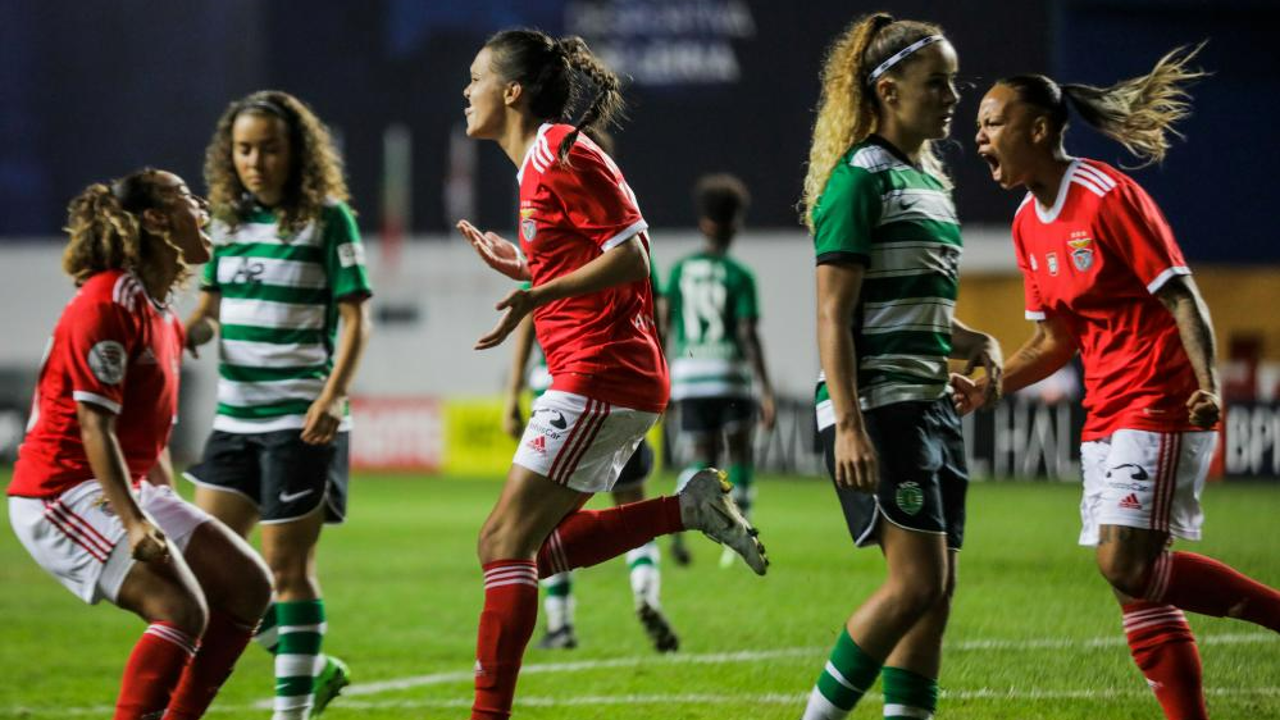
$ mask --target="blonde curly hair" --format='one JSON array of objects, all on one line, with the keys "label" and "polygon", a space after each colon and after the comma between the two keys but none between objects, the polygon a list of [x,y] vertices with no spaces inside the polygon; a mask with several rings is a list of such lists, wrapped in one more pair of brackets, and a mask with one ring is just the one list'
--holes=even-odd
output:
[{"label": "blonde curly hair", "polygon": [[349,201],[349,194],[343,172],[343,165],[328,130],[311,109],[299,99],[282,91],[267,90],[256,92],[229,104],[217,124],[206,153],[204,172],[213,216],[233,229],[238,226],[252,198],[241,181],[234,165],[232,127],[242,113],[278,118],[286,125],[291,152],[291,165],[278,215],[280,229],[289,235],[300,232],[308,223],[319,220],[327,200]]},{"label": "blonde curly hair", "polygon": [[[909,20],[896,20],[888,13],[873,13],[857,19],[833,42],[825,60],[821,77],[821,93],[801,203],[803,224],[813,231],[813,211],[839,159],[852,147],[876,131],[880,120],[877,98],[868,81],[870,71],[907,46],[927,36],[943,34],[942,28],[934,24]],[[923,168],[949,186],[948,176],[933,151],[931,142],[926,141],[920,152],[920,161]],[[893,76],[910,63],[909,59],[898,64],[885,74]]]},{"label": "blonde curly hair", "polygon": [[[62,259],[63,270],[73,278],[78,288],[95,274],[114,269],[128,270],[140,275],[147,275],[154,257],[157,244],[167,245],[174,250],[181,264],[183,254],[167,236],[150,233],[144,230],[141,217],[145,210],[162,208],[170,201],[157,181],[163,171],[148,167],[107,183],[93,183],[69,202],[67,225],[63,228],[69,237]],[[181,284],[190,274],[184,263],[174,282],[174,286]]]}]

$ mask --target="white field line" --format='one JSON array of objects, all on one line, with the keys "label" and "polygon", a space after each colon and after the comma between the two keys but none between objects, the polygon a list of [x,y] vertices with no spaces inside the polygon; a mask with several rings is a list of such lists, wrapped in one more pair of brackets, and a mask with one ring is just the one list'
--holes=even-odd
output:
[{"label": "white field line", "polygon": [[[830,649],[826,647],[799,647],[769,650],[677,655],[647,656],[525,665],[521,675],[660,665],[713,665],[787,658],[803,658],[818,661]],[[804,703],[808,693],[728,694],[637,694],[600,696],[518,697],[517,704],[544,707],[641,704],[667,705],[732,703],[784,705]],[[468,670],[437,673],[377,682],[356,684],[344,689],[340,704],[353,709],[396,709],[469,708],[471,698],[362,701],[356,697],[434,685],[472,682],[473,672]],[[1030,700],[1041,699],[1099,699],[1148,696],[1151,691],[1140,687],[1123,689],[1036,690],[1010,687],[1005,689],[988,688],[941,691],[942,697],[957,699]],[[1125,645],[1122,635],[1082,639],[1046,638],[1023,640],[985,639],[947,643],[946,652],[1097,648]],[[0,709],[0,714],[17,717],[56,716],[105,716],[115,711],[111,706],[59,708],[29,708],[15,706]],[[1200,637],[1197,642],[1202,645],[1262,644],[1277,641],[1277,635],[1270,633],[1225,633]],[[1205,688],[1205,694],[1212,696],[1238,695],[1280,697],[1280,687],[1254,687],[1250,688]],[[245,705],[213,705],[211,713],[229,713],[271,709],[272,699]],[[875,693],[867,693],[868,699],[875,701],[881,697]]]}]

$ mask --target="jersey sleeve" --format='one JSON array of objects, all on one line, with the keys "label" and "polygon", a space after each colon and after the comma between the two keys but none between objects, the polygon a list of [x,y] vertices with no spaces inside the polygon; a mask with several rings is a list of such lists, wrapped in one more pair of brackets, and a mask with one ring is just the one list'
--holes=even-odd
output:
[{"label": "jersey sleeve", "polygon": [[874,177],[862,168],[853,167],[843,162],[833,172],[814,211],[814,240],[817,265],[835,262],[853,262],[865,265],[869,262],[872,230],[879,219],[880,209],[880,195]]},{"label": "jersey sleeve", "polygon": [[742,266],[739,270],[739,286],[735,302],[735,314],[739,319],[758,320],[760,316],[756,284],[754,276],[748,269]]},{"label": "jersey sleeve", "polygon": [[126,371],[137,337],[137,322],[121,304],[108,301],[73,303],[64,319],[65,356],[64,363],[74,401],[92,403],[119,415],[122,408]]},{"label": "jersey sleeve", "polygon": [[577,232],[587,237],[604,251],[621,244],[648,227],[639,210],[633,194],[620,176],[602,154],[583,149],[576,144],[568,166],[559,162],[552,162],[542,177],[542,183],[558,200],[563,210],[565,222]]},{"label": "jersey sleeve", "polygon": [[1174,275],[1189,275],[1190,271],[1165,218],[1150,196],[1136,183],[1124,182],[1104,198],[1099,210],[1098,217],[1104,231],[1100,240],[1114,246],[1109,248],[1130,268],[1151,294],[1155,293]]},{"label": "jersey sleeve", "polygon": [[334,298],[367,297],[373,295],[365,263],[365,250],[353,214],[345,204],[339,203],[326,209],[324,233],[330,286]]},{"label": "jersey sleeve", "polygon": [[652,292],[655,299],[664,296],[665,292],[664,288],[661,282],[660,274],[652,254],[652,247],[650,244],[649,265],[649,276]]},{"label": "jersey sleeve", "polygon": [[1016,218],[1012,228],[1013,241],[1017,265],[1023,277],[1024,291],[1024,306],[1025,316],[1027,320],[1041,321],[1046,319],[1046,315],[1035,275],[1027,257],[1019,229],[1019,225]]},{"label": "jersey sleeve", "polygon": [[221,290],[217,277],[218,257],[218,246],[215,244],[210,258],[204,265],[201,271],[200,280],[200,289],[205,291],[220,292]]}]

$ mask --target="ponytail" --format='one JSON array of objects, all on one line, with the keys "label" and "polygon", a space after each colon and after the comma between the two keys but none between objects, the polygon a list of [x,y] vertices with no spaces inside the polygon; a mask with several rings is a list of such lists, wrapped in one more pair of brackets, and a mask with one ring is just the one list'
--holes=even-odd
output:
[{"label": "ponytail", "polygon": [[621,82],[618,76],[595,56],[581,37],[571,36],[555,42],[557,50],[565,55],[569,67],[580,72],[590,80],[597,91],[571,132],[563,138],[558,149],[558,156],[561,162],[565,162],[572,147],[580,133],[603,130],[622,116],[625,104],[621,91]]},{"label": "ponytail", "polygon": [[108,269],[139,269],[147,252],[140,219],[142,211],[161,204],[154,187],[157,170],[146,168],[109,184],[93,183],[73,199],[68,206],[68,223],[64,229],[70,236],[62,258],[63,269],[80,286],[92,276]]}]

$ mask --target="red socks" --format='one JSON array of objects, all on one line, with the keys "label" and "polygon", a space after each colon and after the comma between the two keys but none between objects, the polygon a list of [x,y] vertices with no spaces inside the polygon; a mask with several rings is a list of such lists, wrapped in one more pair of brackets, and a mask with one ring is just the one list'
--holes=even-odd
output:
[{"label": "red socks", "polygon": [[678,496],[665,496],[597,511],[580,510],[565,517],[544,543],[537,556],[538,575],[543,578],[579,567],[587,567],[608,560],[645,543],[658,536],[683,530]]},{"label": "red socks", "polygon": [[171,700],[166,720],[193,720],[202,716],[231,672],[236,662],[252,637],[256,624],[246,625],[219,611],[213,609],[196,655],[183,674]]},{"label": "red socks", "polygon": [[1240,618],[1280,633],[1280,592],[1248,577],[1215,559],[1188,552],[1165,552],[1155,561],[1145,595],[1148,600],[1158,603],[1167,603],[1182,609],[1210,616]]},{"label": "red socks", "polygon": [[1181,611],[1171,605],[1139,600],[1122,606],[1125,632],[1135,662],[1151,687],[1169,720],[1207,720],[1208,716],[1203,695],[1201,663],[1194,637]]},{"label": "red socks", "polygon": [[471,720],[505,720],[510,717],[514,694],[523,655],[536,624],[538,597],[537,568],[532,560],[499,560],[483,565],[485,598],[479,626],[475,672],[475,696]]},{"label": "red socks", "polygon": [[160,717],[164,713],[174,689],[195,652],[195,640],[172,624],[161,621],[150,624],[135,646],[125,667],[114,720],[147,720]]}]

